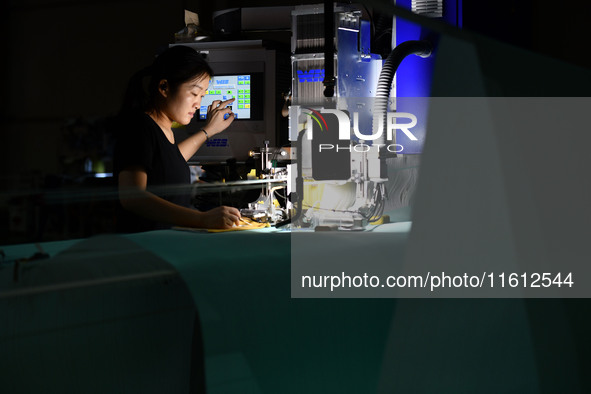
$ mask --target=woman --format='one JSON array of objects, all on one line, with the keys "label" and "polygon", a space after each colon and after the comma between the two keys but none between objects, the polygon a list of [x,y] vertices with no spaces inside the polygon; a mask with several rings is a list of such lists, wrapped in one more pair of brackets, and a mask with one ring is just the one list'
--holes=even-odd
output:
[{"label": "woman", "polygon": [[[199,109],[202,97],[206,94],[213,72],[201,55],[191,48],[183,46],[173,46],[157,57],[152,65],[133,76],[129,84],[120,118],[118,138],[115,151],[115,171],[118,178],[119,201],[122,208],[118,223],[119,230],[129,232],[144,231],[169,227],[173,225],[202,228],[229,228],[239,223],[240,213],[236,208],[222,206],[203,212],[192,208],[190,204],[190,172],[187,162],[206,140],[226,129],[235,120],[231,109],[227,107],[234,99],[214,102],[208,107],[207,122],[202,129],[177,145],[172,129],[172,122],[187,125]],[[147,90],[143,87],[147,81]]]}]

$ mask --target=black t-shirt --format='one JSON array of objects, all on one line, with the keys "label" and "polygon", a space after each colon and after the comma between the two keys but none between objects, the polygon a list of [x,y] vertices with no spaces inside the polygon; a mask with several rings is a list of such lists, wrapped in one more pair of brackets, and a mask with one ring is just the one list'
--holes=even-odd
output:
[{"label": "black t-shirt", "polygon": [[[190,207],[190,170],[177,145],[170,143],[157,123],[147,114],[138,112],[121,118],[118,125],[117,138],[114,157],[114,167],[116,179],[121,171],[133,167],[141,167],[147,172],[147,190],[156,195],[178,205]],[[171,224],[159,223],[138,216],[126,210],[119,205],[117,227],[120,232],[132,232],[147,231],[156,229],[169,228]]]}]

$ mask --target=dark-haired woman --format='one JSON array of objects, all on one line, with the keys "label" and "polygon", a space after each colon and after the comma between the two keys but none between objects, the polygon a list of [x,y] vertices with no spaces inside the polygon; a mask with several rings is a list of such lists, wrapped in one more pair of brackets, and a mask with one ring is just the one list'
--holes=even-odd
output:
[{"label": "dark-haired woman", "polygon": [[225,229],[239,223],[240,213],[236,208],[223,206],[204,212],[194,209],[190,203],[190,172],[187,162],[206,140],[226,129],[234,119],[231,109],[227,107],[233,100],[215,101],[208,107],[207,124],[199,131],[180,143],[176,143],[172,128],[173,121],[183,125],[188,124],[199,109],[202,97],[206,94],[213,72],[202,56],[192,49],[184,46],[173,46],[159,55],[151,66],[134,75],[130,81],[120,116],[118,136],[115,152],[115,170],[118,181],[119,199],[121,207],[118,219],[118,229],[127,233],[180,226]]}]

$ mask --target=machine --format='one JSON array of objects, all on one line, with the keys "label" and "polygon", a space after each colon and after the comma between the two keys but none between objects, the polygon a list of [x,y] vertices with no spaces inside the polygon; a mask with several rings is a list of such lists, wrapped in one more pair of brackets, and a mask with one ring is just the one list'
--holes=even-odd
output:
[{"label": "machine", "polygon": [[[216,202],[240,207],[244,216],[278,225],[291,223],[293,230],[363,230],[370,224],[388,220],[382,213],[392,209],[405,210],[406,220],[411,220],[407,209],[411,204],[426,127],[429,91],[436,40],[419,26],[390,15],[369,15],[366,7],[328,2],[323,4],[288,7],[291,18],[291,58],[269,46],[265,40],[224,41],[183,44],[192,46],[207,57],[216,74],[210,89],[209,100],[235,97],[238,117],[230,130],[209,141],[190,162],[210,172],[209,181],[230,182],[231,190],[248,188],[245,184],[250,183],[255,191],[238,199]],[[428,0],[421,2],[402,0],[396,4],[424,16],[448,20],[459,6],[457,1]],[[190,125],[187,132],[196,132],[205,120],[202,112],[198,121]],[[285,14],[286,6],[276,9]],[[390,41],[384,45],[384,36]],[[208,97],[202,104],[207,107]]]},{"label": "machine", "polygon": [[398,140],[400,132],[407,140],[418,141],[411,128],[417,125],[417,118],[413,113],[397,111],[397,104],[391,93],[394,76],[399,65],[405,57],[412,54],[424,57],[431,56],[432,44],[427,40],[410,40],[397,45],[384,61],[380,54],[371,53],[371,27],[360,9],[349,5],[335,5],[328,2],[323,5],[312,5],[296,7],[293,12],[292,63],[292,104],[290,108],[289,135],[297,150],[297,165],[290,167],[291,184],[295,186],[293,193],[294,214],[292,220],[295,229],[316,229],[363,230],[370,223],[383,220],[382,215],[388,200],[388,183],[394,183],[388,161],[405,154],[405,144]]}]

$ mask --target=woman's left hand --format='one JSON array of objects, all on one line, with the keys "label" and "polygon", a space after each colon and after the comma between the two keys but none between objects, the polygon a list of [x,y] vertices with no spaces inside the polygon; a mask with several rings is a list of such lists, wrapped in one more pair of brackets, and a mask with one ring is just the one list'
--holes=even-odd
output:
[{"label": "woman's left hand", "polygon": [[206,129],[207,133],[211,136],[219,133],[226,129],[233,121],[235,119],[234,114],[229,106],[235,99],[234,98],[224,101],[214,100],[210,106],[208,106],[207,117],[208,121],[204,128]]}]

